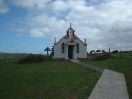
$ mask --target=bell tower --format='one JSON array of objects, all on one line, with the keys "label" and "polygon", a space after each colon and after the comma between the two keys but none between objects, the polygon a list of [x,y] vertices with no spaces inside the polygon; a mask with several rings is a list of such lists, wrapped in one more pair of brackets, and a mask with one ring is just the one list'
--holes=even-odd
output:
[{"label": "bell tower", "polygon": [[67,31],[67,37],[71,43],[71,41],[74,41],[75,37],[74,32],[75,34],[75,29],[74,31],[70,22],[70,26]]}]

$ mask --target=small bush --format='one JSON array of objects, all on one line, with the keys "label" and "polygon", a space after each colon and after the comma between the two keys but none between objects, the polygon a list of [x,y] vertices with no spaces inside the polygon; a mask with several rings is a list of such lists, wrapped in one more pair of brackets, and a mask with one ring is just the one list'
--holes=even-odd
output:
[{"label": "small bush", "polygon": [[27,56],[19,60],[21,61],[17,62],[20,64],[33,63],[43,62],[49,60],[53,59],[52,58],[51,56],[47,56],[39,54],[31,54]]}]

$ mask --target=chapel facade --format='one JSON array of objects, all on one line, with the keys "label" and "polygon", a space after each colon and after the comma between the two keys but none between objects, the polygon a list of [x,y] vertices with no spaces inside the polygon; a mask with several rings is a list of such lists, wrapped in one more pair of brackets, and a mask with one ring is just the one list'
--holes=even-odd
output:
[{"label": "chapel facade", "polygon": [[84,42],[79,39],[75,34],[75,31],[72,27],[70,22],[70,26],[67,30],[66,33],[66,35],[61,38],[57,43],[55,39],[54,46],[54,54],[53,58],[58,59],[78,59],[87,58],[87,45],[86,40],[85,38]]}]

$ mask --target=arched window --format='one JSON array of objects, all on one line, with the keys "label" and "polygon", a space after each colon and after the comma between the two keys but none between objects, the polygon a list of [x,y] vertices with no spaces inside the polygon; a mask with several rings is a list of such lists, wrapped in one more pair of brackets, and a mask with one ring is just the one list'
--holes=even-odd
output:
[{"label": "arched window", "polygon": [[64,43],[62,43],[62,53],[64,53]]},{"label": "arched window", "polygon": [[79,53],[79,43],[77,43],[76,48],[76,52]]}]

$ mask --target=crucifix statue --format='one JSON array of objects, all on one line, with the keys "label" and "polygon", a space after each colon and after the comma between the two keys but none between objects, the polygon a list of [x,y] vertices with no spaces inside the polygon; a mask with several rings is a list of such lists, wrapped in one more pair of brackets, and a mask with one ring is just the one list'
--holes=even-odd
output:
[{"label": "crucifix statue", "polygon": [[47,51],[47,57],[49,55],[49,51],[51,51],[51,50],[48,46],[45,50],[44,48],[44,51]]}]

